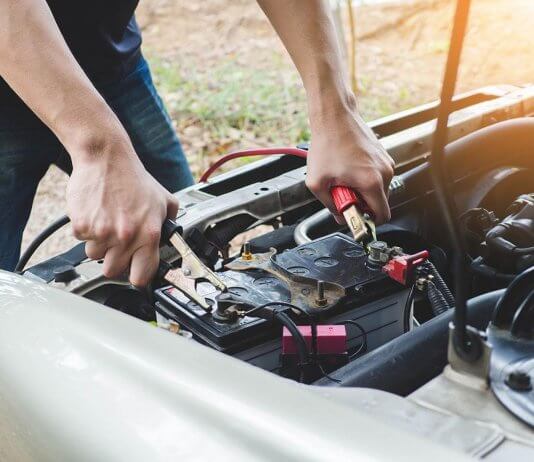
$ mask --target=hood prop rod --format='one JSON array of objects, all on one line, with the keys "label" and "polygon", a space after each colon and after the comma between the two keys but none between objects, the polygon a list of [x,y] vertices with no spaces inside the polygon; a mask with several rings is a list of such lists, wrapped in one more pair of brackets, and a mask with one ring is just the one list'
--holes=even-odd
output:
[{"label": "hood prop rod", "polygon": [[457,220],[457,211],[452,197],[448,188],[449,177],[444,160],[444,152],[448,139],[448,122],[458,74],[460,59],[467,27],[471,0],[458,0],[457,2],[450,43],[442,86],[436,128],[434,135],[430,162],[433,182],[454,252],[453,259],[453,266],[455,293],[454,332],[452,341],[454,349],[457,355],[466,361],[473,362],[480,358],[480,340],[473,330],[467,328],[467,308],[466,304],[469,293],[469,282],[466,259],[467,255],[466,245]]}]

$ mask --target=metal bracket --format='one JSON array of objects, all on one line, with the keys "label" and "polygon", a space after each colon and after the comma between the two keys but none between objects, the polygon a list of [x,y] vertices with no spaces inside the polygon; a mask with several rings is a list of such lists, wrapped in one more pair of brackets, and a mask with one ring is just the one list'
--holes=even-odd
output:
[{"label": "metal bracket", "polygon": [[459,353],[455,345],[455,330],[454,325],[450,322],[449,327],[448,358],[449,363],[453,370],[460,373],[475,376],[482,379],[487,380],[489,373],[489,369],[491,353],[491,347],[487,342],[483,333],[470,326],[467,326],[467,331],[471,346],[470,359]]},{"label": "metal bracket", "polygon": [[277,263],[275,257],[276,253],[276,249],[272,248],[269,252],[264,253],[254,254],[250,257],[237,259],[227,264],[226,268],[236,271],[244,271],[252,269],[259,269],[269,273],[287,285],[291,295],[291,303],[297,306],[311,315],[317,314],[334,306],[345,294],[345,289],[340,285],[330,282],[320,281],[300,275],[294,274],[288,271]]}]

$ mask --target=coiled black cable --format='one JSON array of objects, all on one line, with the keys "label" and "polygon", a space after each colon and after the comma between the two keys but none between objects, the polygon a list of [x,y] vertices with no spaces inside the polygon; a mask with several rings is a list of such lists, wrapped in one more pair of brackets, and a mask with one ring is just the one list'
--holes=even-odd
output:
[{"label": "coiled black cable", "polygon": [[433,277],[433,282],[435,286],[443,296],[447,304],[451,309],[455,304],[455,300],[453,295],[449,288],[443,279],[441,275],[435,267],[430,261],[425,262],[425,266],[429,272]]},{"label": "coiled black cable", "polygon": [[431,307],[434,316],[438,316],[446,311],[451,308],[447,302],[446,298],[433,281],[427,281],[427,294]]}]

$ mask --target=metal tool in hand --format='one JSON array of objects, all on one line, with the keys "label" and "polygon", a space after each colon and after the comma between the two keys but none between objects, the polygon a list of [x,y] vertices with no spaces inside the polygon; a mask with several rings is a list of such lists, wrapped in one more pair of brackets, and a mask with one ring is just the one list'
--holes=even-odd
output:
[{"label": "metal tool in hand", "polygon": [[352,234],[355,240],[366,242],[376,240],[376,227],[372,218],[372,212],[367,205],[351,188],[344,186],[333,186],[330,192],[338,213],[343,215]]},{"label": "metal tool in hand", "polygon": [[181,268],[166,267],[164,264],[160,265],[162,278],[174,287],[179,290],[191,300],[207,311],[211,311],[211,307],[207,302],[205,298],[197,292],[195,286],[196,284],[194,280],[186,277],[183,273]]},{"label": "metal tool in hand", "polygon": [[181,257],[181,268],[165,268],[163,278],[185,294],[189,298],[206,310],[211,310],[210,305],[206,302],[205,298],[198,293],[195,288],[196,281],[201,280],[207,281],[222,292],[226,291],[226,285],[213,271],[206,266],[192,250],[181,235],[179,226],[174,221],[167,219],[164,224],[162,230],[162,241],[168,241],[177,251]]}]

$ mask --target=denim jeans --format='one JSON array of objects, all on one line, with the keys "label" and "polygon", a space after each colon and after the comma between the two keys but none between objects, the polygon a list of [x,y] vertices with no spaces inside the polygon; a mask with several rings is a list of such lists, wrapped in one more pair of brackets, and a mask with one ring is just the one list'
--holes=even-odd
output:
[{"label": "denim jeans", "polygon": [[[17,101],[1,104],[0,96],[0,269],[13,270],[19,257],[22,235],[30,213],[37,186],[51,164],[56,164],[69,174],[72,169],[70,159],[63,147],[49,129],[24,105]],[[171,121],[153,84],[149,68],[145,60],[141,58],[134,71],[118,81],[96,86],[99,91],[121,121],[127,132],[139,157],[147,170],[171,193],[193,184],[193,179],[179,141],[172,126]],[[57,216],[65,212],[57,210]]]}]

